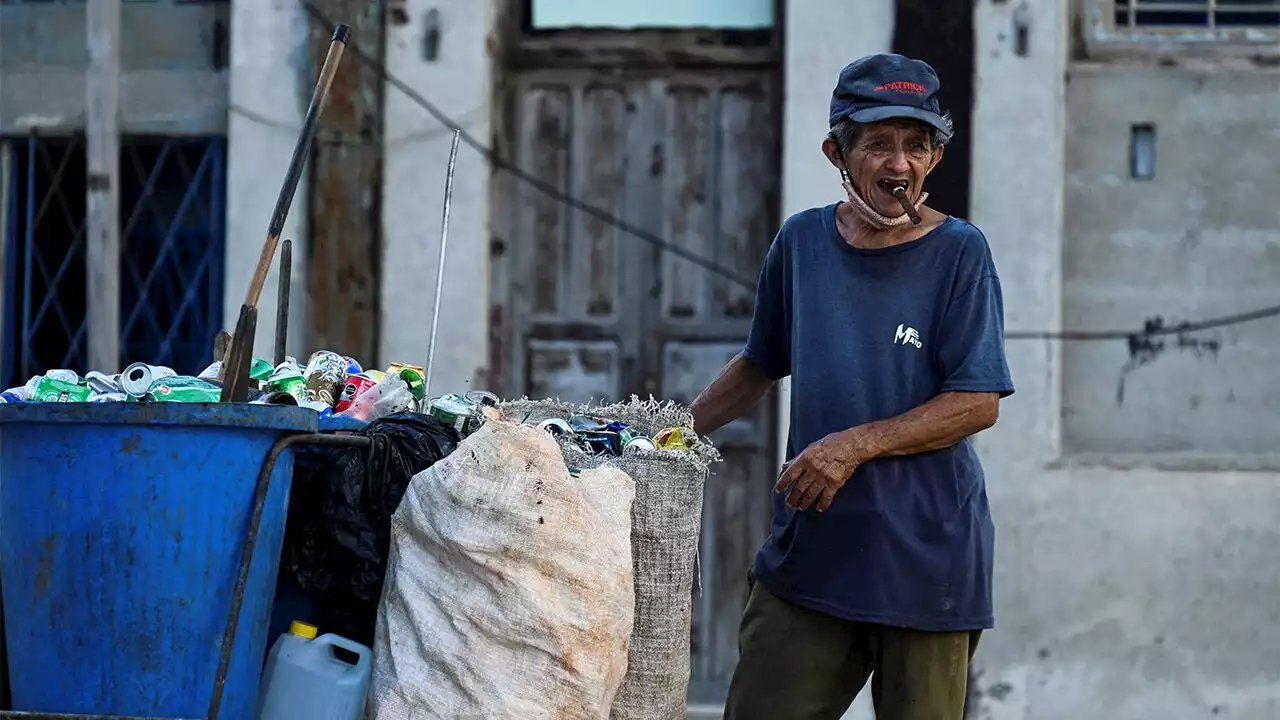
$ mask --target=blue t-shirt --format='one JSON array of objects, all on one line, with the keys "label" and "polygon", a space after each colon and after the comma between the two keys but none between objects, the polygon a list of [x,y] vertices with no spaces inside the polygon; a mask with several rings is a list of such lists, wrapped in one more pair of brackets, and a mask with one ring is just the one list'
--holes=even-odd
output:
[{"label": "blue t-shirt", "polygon": [[[787,459],[831,433],[905,413],[945,391],[997,392],[1006,397],[1014,391],[1004,352],[1002,294],[986,237],[970,223],[952,217],[918,240],[882,249],[858,249],[847,244],[836,229],[835,204],[798,213],[785,222],[769,249],[758,284],[756,309],[744,356],[775,379],[791,376],[791,417]],[[861,466],[838,492],[827,512],[793,510],[774,492],[771,534],[756,557],[758,581],[772,593],[801,606],[849,620],[934,631],[976,630],[993,627],[992,582],[994,532],[981,465],[969,438],[948,449],[901,457],[876,459]]]}]

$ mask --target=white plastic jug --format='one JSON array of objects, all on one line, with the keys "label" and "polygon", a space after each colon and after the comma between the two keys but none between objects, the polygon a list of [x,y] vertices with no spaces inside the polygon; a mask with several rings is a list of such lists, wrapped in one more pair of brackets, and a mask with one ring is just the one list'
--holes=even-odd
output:
[{"label": "white plastic jug", "polygon": [[[289,632],[279,638],[270,651],[261,682],[259,720],[360,720],[364,714],[364,704],[371,671],[371,649],[332,633],[316,638],[317,628],[295,621]],[[353,654],[358,658],[354,665],[337,657],[334,648],[340,648]]]}]

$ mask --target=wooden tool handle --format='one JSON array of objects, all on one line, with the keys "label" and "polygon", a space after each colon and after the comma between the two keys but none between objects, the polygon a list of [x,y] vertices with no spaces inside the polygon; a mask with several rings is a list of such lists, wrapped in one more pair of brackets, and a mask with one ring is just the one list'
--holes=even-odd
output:
[{"label": "wooden tool handle", "polygon": [[340,23],[335,30],[306,115],[272,215],[262,253],[249,285],[245,305],[256,307],[275,253],[308,154],[314,139],[318,118],[328,98],[329,91],[350,35],[350,27]]}]

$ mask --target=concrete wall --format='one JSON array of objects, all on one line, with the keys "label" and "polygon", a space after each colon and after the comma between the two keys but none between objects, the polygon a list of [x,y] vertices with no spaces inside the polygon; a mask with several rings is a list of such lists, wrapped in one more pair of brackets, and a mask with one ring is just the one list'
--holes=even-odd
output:
[{"label": "concrete wall", "polygon": [[[386,359],[423,365],[427,357],[439,248],[443,196],[451,133],[398,88],[387,86],[385,106],[386,147],[383,195],[383,320],[380,355]],[[388,26],[386,63],[391,72],[463,125],[468,133],[487,145],[490,141],[491,70],[488,50],[494,11],[490,2],[431,3],[426,0],[405,0],[408,24]],[[491,171],[485,158],[464,144],[457,160],[432,388],[432,393],[461,392],[484,385],[488,329],[488,185]],[[425,19],[431,8],[439,8],[442,40],[437,60],[425,61],[422,50]]]},{"label": "concrete wall", "polygon": [[[173,5],[157,3],[124,3],[121,9],[121,78],[120,101],[122,133],[225,133],[229,73],[214,65],[219,28],[224,38],[229,11],[226,5]],[[40,3],[0,6],[0,133],[23,133],[33,126],[49,133],[83,129],[86,98],[84,76],[88,63],[84,3]]]},{"label": "concrete wall", "polygon": [[[1064,316],[1068,327],[1140,327],[1151,317],[1170,323],[1231,314],[1277,303],[1275,279],[1280,276],[1280,214],[1275,201],[1277,182],[1275,159],[1280,148],[1280,70],[1237,63],[1197,63],[1185,68],[1131,63],[1075,63],[1070,71],[1064,271],[1067,277]],[[1280,356],[1280,340],[1274,320],[1194,333],[1132,348],[1122,342],[1068,344],[1064,357],[1064,442],[1070,453],[1140,453],[1202,461],[1206,455],[1245,464],[1241,454],[1274,453],[1274,429],[1280,421],[1280,388],[1272,381]],[[1130,127],[1136,123],[1153,123],[1156,131],[1156,168],[1153,180],[1130,179],[1129,168]]]},{"label": "concrete wall", "polygon": [[[230,112],[228,116],[227,214],[224,322],[229,333],[234,327],[251,277],[259,259],[265,235],[314,85],[314,73],[307,55],[308,18],[299,3],[288,0],[232,2],[230,81]],[[308,194],[305,176],[295,196],[281,237],[294,239],[292,270],[288,352],[304,363],[312,348],[306,347],[307,308],[305,303]],[[272,357],[274,344],[279,258],[278,254],[258,303],[255,357]]]},{"label": "concrete wall", "polygon": [[[998,528],[997,629],[985,637],[977,657],[977,718],[1270,718],[1280,715],[1280,695],[1274,670],[1280,663],[1275,597],[1280,590],[1280,564],[1275,555],[1280,488],[1271,473],[1162,471],[1139,462],[1086,462],[1061,450],[1083,437],[1104,438],[1061,407],[1079,408],[1089,392],[1108,396],[1091,409],[1093,423],[1126,432],[1124,450],[1160,450],[1146,464],[1166,462],[1169,449],[1220,450],[1228,446],[1207,422],[1186,419],[1192,393],[1227,393],[1219,370],[1174,351],[1133,375],[1128,396],[1134,398],[1140,372],[1159,372],[1168,398],[1129,415],[1114,403],[1116,365],[1128,356],[1125,341],[1091,344],[1010,341],[1008,351],[1019,393],[1003,404],[1000,425],[980,438]],[[982,0],[978,7],[979,84],[973,178],[974,218],[991,239],[1003,281],[1009,330],[1134,326],[1158,311],[1197,317],[1265,303],[1243,258],[1226,260],[1229,278],[1219,277],[1208,253],[1189,257],[1185,233],[1260,262],[1268,245],[1255,231],[1225,242],[1225,228],[1255,228],[1264,222],[1256,211],[1224,216],[1231,203],[1208,191],[1196,213],[1180,213],[1197,181],[1177,177],[1208,171],[1247,181],[1257,164],[1235,153],[1233,124],[1264,128],[1262,103],[1171,70],[1162,75],[1122,65],[1088,68],[1066,65],[1069,23],[1056,0],[1030,1],[1031,53],[1023,59],[1007,51],[1016,7]],[[1160,141],[1156,182],[1126,191],[1128,123],[1153,120],[1164,130],[1167,112],[1172,122]],[[1117,190],[1142,196],[1136,211],[1110,199]],[[1184,446],[1155,443],[1167,427],[1179,428]],[[1217,409],[1209,420],[1246,424],[1230,410]],[[1205,102],[1187,103],[1174,96],[1198,86]],[[1250,136],[1256,152],[1268,153],[1265,131]],[[1224,110],[1239,105],[1246,119],[1235,120]],[[1003,193],[1017,187],[1019,204],[1010,205]],[[1265,427],[1270,415],[1254,414],[1251,421]],[[1210,275],[1222,292],[1208,291]]]}]

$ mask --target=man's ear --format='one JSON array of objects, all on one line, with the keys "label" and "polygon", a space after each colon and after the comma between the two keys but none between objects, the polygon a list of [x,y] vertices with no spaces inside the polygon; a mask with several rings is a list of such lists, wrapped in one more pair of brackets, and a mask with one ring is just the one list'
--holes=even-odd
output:
[{"label": "man's ear", "polygon": [[940,145],[935,151],[929,169],[930,174],[934,170],[941,161],[945,152],[945,145]]},{"label": "man's ear", "polygon": [[846,165],[843,157],[841,157],[840,150],[832,137],[828,136],[824,140],[821,147],[823,153],[834,167],[842,171],[846,171]]}]

